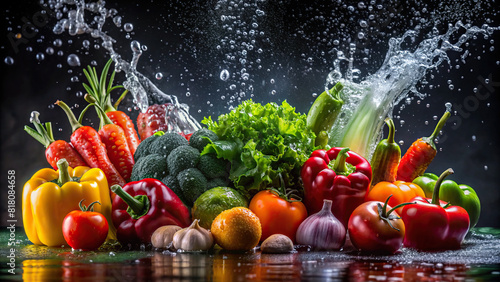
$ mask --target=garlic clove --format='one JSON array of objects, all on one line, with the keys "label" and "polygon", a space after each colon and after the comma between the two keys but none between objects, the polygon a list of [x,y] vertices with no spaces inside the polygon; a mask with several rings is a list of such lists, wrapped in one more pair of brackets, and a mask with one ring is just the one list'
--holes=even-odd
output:
[{"label": "garlic clove", "polygon": [[199,220],[195,219],[192,224],[188,227],[180,230],[175,233],[173,237],[173,244],[174,248],[185,251],[204,251],[208,250],[212,248],[214,244],[214,240],[213,236],[210,231],[200,226],[199,225]]},{"label": "garlic clove", "polygon": [[317,250],[340,250],[345,243],[346,235],[346,230],[342,223],[335,217],[331,211],[332,201],[324,199],[324,204],[321,210],[315,214],[311,215],[302,222],[297,231],[296,238],[297,243],[303,245],[308,245]]},{"label": "garlic clove", "polygon": [[172,243],[174,234],[178,231],[182,229],[181,227],[174,225],[168,225],[157,228],[155,231],[152,235],[151,240],[153,247],[158,248],[168,248],[171,243]]}]

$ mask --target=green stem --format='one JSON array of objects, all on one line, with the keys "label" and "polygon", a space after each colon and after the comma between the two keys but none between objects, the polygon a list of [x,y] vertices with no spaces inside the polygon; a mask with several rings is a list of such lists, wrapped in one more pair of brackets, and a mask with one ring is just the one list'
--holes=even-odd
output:
[{"label": "green stem", "polygon": [[109,124],[113,124],[113,123],[109,117],[105,114],[105,110],[100,106],[96,103],[95,99],[91,96],[87,94],[86,94],[84,98],[85,100],[95,107],[100,120],[100,127],[98,128],[102,128],[102,126]]},{"label": "green stem", "polygon": [[69,165],[66,159],[61,159],[57,161],[57,165],[59,174],[58,182],[59,186],[63,186],[66,183],[71,181],[72,179],[69,173]]},{"label": "green stem", "polygon": [[116,110],[121,102],[122,101],[123,101],[125,97],[128,92],[127,88],[121,95],[118,99],[113,106],[113,109]]},{"label": "green stem", "polygon": [[72,111],[67,104],[62,101],[58,100],[55,104],[59,106],[66,114],[70,123],[72,130],[72,132],[76,131],[78,128],[82,127],[82,125],[77,119]]},{"label": "green stem", "polygon": [[432,148],[436,149],[434,141],[436,137],[437,137],[448,119],[451,115],[451,113],[447,110],[440,119],[437,124],[433,132],[430,136],[425,138],[425,140]]},{"label": "green stem", "polygon": [[346,158],[349,157],[348,151],[351,150],[347,147],[345,148],[343,148],[338,154],[336,159],[335,160],[333,168],[336,173],[346,172],[347,171]]},{"label": "green stem", "polygon": [[387,125],[389,129],[388,137],[387,138],[387,142],[390,143],[395,143],[394,139],[395,137],[395,127],[394,123],[392,119],[388,117],[384,121]]},{"label": "green stem", "polygon": [[454,173],[453,169],[451,168],[449,168],[441,174],[435,184],[431,204],[441,205],[440,204],[439,195],[441,183],[443,182],[446,177]]},{"label": "green stem", "polygon": [[150,201],[146,195],[141,195],[133,197],[130,194],[123,190],[121,186],[115,184],[109,189],[113,192],[123,200],[128,206],[127,212],[131,215],[132,218],[137,219],[148,213],[150,206]]}]

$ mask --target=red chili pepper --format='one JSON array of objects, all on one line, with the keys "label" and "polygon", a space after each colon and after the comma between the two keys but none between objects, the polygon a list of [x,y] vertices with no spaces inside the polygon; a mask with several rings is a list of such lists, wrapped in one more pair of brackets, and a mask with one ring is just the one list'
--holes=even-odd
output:
[{"label": "red chili pepper", "polygon": [[346,227],[350,216],[355,208],[364,202],[365,195],[369,187],[372,176],[372,170],[369,162],[357,153],[350,151],[348,154],[349,148],[342,148],[336,147],[327,151],[323,150],[317,150],[312,153],[310,158],[305,162],[302,168],[301,175],[304,187],[304,202],[308,210],[308,214],[313,214],[321,210],[324,199],[332,200],[332,212]]},{"label": "red chili pepper", "polygon": [[117,228],[117,237],[120,243],[150,243],[152,234],[157,228],[167,225],[176,225],[184,228],[190,225],[191,221],[188,209],[173,191],[160,181],[152,178],[147,178],[142,180],[129,183],[122,188],[118,185],[111,186],[111,190],[118,196],[113,200],[112,209],[113,209],[112,216],[113,223]]},{"label": "red chili pepper", "polygon": [[411,201],[417,203],[413,205],[404,206],[401,216],[405,224],[406,232],[404,242],[404,246],[424,251],[459,249],[462,242],[469,229],[470,221],[469,216],[466,210],[459,206],[453,206],[443,201],[439,201],[439,192],[442,181],[449,175],[453,173],[453,169],[447,169],[438,179],[435,186],[432,199],[420,197],[414,197]]},{"label": "red chili pepper", "polygon": [[31,114],[31,121],[37,131],[26,125],[23,129],[34,138],[44,145],[46,147],[45,154],[48,163],[56,170],[58,169],[57,162],[61,159],[66,159],[70,167],[74,168],[78,166],[87,166],[87,164],[72,145],[64,140],[54,140],[51,123],[47,122],[43,126],[39,120],[39,113],[34,110]]},{"label": "red chili pepper", "polygon": [[130,149],[123,129],[118,125],[113,123],[108,116],[99,105],[94,103],[96,102],[93,97],[86,94],[85,98],[90,104],[95,106],[97,112],[100,119],[100,124],[99,135],[106,148],[108,157],[112,163],[127,183],[130,179],[133,167],[135,163],[133,154]]},{"label": "red chili pepper", "polygon": [[428,137],[424,137],[420,138],[414,142],[412,144],[402,158],[398,166],[397,173],[397,180],[408,182],[412,182],[417,177],[423,175],[425,171],[435,157],[437,152],[434,140],[439,134],[442,128],[451,114],[448,109],[441,118],[436,126],[433,133]]},{"label": "red chili pepper", "polygon": [[124,112],[117,110],[118,105],[124,98],[128,91],[126,89],[116,102],[112,106],[110,95],[111,91],[118,88],[124,88],[120,85],[112,86],[115,74],[114,70],[106,86],[106,78],[112,62],[110,58],[103,69],[100,78],[98,77],[96,69],[88,66],[88,71],[84,69],[84,73],[88,80],[90,86],[84,83],[83,85],[89,95],[97,102],[95,102],[106,114],[113,123],[119,126],[123,129],[130,151],[134,154],[140,142],[135,126],[130,117]]},{"label": "red chili pepper", "polygon": [[56,105],[60,106],[65,112],[70,122],[72,129],[71,142],[90,167],[101,169],[105,174],[109,184],[110,185],[118,184],[123,186],[126,182],[115,167],[111,162],[107,154],[106,147],[102,142],[98,133],[95,129],[89,126],[84,126],[78,121],[69,107],[63,101],[57,101]]}]

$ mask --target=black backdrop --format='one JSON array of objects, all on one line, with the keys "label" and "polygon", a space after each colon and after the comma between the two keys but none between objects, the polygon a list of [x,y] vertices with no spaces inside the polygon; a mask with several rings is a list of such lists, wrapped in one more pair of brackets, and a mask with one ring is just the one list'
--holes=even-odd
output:
[{"label": "black backdrop", "polygon": [[[350,43],[356,43],[355,64],[364,75],[374,72],[382,64],[390,36],[399,36],[419,23],[434,24],[442,31],[446,29],[446,25],[460,20],[480,26],[485,23],[499,25],[495,3],[456,1],[452,4],[421,4],[416,1],[360,1],[344,4],[339,1],[316,1],[312,4],[304,1],[159,1],[132,3],[121,1],[108,1],[106,8],[116,8],[124,23],[133,23],[133,32],[127,32],[108,21],[106,28],[115,39],[117,51],[125,58],[130,58],[129,40],[137,40],[148,47],[139,61],[139,70],[154,81],[163,92],[179,96],[180,101],[190,105],[192,115],[200,121],[204,116],[224,114],[239,101],[228,104],[232,97],[245,93],[241,99],[253,98],[257,102],[280,102],[285,99],[301,112],[306,112],[314,99],[312,94],[322,92],[327,74],[333,69],[334,47],[347,53]],[[36,170],[47,166],[42,146],[23,131],[23,126],[29,124],[30,111],[40,111],[42,121],[52,121],[57,139],[69,139],[70,131],[64,114],[51,104],[58,99],[64,100],[78,112],[86,105],[79,92],[83,91],[82,69],[94,60],[101,67],[109,58],[103,48],[93,48],[100,42],[88,36],[55,35],[52,31],[55,21],[53,14],[39,14],[43,9],[36,1],[12,2],[3,5],[1,57],[2,61],[1,160],[1,187],[2,225],[6,224],[7,180],[8,170],[16,170],[17,216],[20,220],[22,185]],[[500,31],[486,38],[481,35],[469,42],[470,56],[461,64],[461,53],[449,52],[451,65],[445,64],[427,75],[428,85],[420,84],[418,88],[429,96],[419,103],[415,100],[400,113],[396,108],[397,140],[404,141],[401,146],[403,153],[416,138],[430,134],[435,123],[431,116],[442,116],[445,102],[452,102],[457,112],[446,127],[438,145],[439,153],[428,170],[438,173],[451,166],[455,171],[454,180],[474,186],[482,201],[482,215],[478,225],[500,227],[499,196],[499,177],[498,96],[500,83],[498,42]],[[66,58],[71,53],[77,54],[82,62],[80,67],[69,67]],[[231,76],[226,82],[218,78],[222,69],[228,69]],[[133,107],[129,98],[121,107],[125,110]],[[242,67],[250,75],[248,80],[242,79]],[[62,39],[62,47],[54,46],[55,39]],[[95,120],[94,113],[89,112],[90,125]],[[117,73],[117,82],[123,82],[123,74]],[[164,76],[160,81],[153,77],[160,72]],[[54,55],[47,54],[47,47],[54,48]],[[16,33],[23,34],[22,40],[15,40]],[[138,112],[132,109],[130,113],[134,118]],[[89,40],[90,48],[81,47]],[[455,88],[450,90],[449,79]],[[45,58],[39,61],[41,52]]]}]

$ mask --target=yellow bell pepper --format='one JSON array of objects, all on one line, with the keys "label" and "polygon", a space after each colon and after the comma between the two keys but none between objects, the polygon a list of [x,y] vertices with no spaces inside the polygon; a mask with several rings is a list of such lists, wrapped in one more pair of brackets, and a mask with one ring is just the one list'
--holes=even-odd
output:
[{"label": "yellow bell pepper", "polygon": [[107,180],[103,171],[97,168],[92,168],[81,166],[74,168],[69,167],[66,160],[63,159],[58,162],[58,170],[56,171],[50,168],[44,168],[35,173],[30,180],[26,182],[23,189],[22,210],[24,229],[29,240],[36,245],[56,246],[67,245],[62,232],[62,224],[63,220],[68,213],[74,210],[79,210],[79,202],[83,199],[89,203],[97,201],[101,204],[94,205],[94,211],[102,213],[106,217],[109,227],[108,240],[116,239],[116,230],[112,223],[111,214],[111,202],[109,189]]}]

